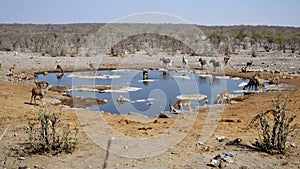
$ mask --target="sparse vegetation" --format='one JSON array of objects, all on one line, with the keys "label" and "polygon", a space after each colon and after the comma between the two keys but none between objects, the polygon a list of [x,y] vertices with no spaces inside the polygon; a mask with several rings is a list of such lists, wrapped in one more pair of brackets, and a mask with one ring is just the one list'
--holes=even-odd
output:
[{"label": "sparse vegetation", "polygon": [[[177,50],[185,54],[207,54],[211,52],[202,49],[193,53],[186,45],[191,46],[200,38],[199,32],[189,32],[187,28],[180,24],[171,25],[173,30],[182,30],[186,29],[187,33],[183,35],[182,39],[185,39],[183,43],[177,41],[158,31],[162,29],[169,29],[170,25],[166,24],[157,25],[145,24],[139,24],[131,26],[124,24],[116,27],[116,30],[110,30],[110,35],[97,31],[102,29],[105,30],[105,24],[79,24],[45,25],[23,24],[0,24],[0,51],[36,52],[53,57],[60,56],[93,56],[99,54],[105,54],[109,53],[114,56],[121,55],[126,51],[131,52],[139,51],[145,49],[158,49],[168,53],[176,54]],[[256,44],[260,47],[264,47],[267,52],[274,49],[286,51],[288,50],[294,53],[298,51],[300,44],[299,35],[300,29],[296,27],[262,26],[248,26],[244,25],[236,26],[202,26],[196,25],[195,28],[199,28],[203,32],[218,51],[225,54],[234,53],[241,48],[246,49]],[[146,32],[144,31],[152,28],[158,30],[153,34],[147,34],[143,36],[134,36]],[[124,34],[132,36],[127,40]],[[116,38],[119,41],[115,42]],[[122,43],[117,42],[122,41]]]},{"label": "sparse vegetation", "polygon": [[78,143],[77,138],[78,128],[71,129],[69,125],[64,125],[61,121],[61,113],[48,113],[43,110],[41,110],[38,115],[38,119],[30,120],[29,119],[27,129],[28,137],[26,150],[28,154],[37,154],[50,153],[55,154],[64,152],[67,153],[72,153],[75,149]]},{"label": "sparse vegetation", "polygon": [[273,100],[273,108],[270,109],[264,112],[260,113],[253,118],[248,127],[252,127],[255,126],[258,130],[260,139],[256,141],[253,145],[257,147],[263,151],[273,154],[273,153],[286,154],[289,147],[289,143],[291,143],[291,137],[297,137],[293,134],[297,124],[292,124],[293,120],[295,119],[298,108],[292,113],[288,113],[286,109],[288,98],[286,97],[282,99],[279,97]]}]

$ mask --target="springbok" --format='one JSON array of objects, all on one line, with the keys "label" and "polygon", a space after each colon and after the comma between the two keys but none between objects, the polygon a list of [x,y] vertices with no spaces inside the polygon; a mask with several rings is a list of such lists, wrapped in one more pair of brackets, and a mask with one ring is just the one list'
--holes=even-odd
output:
[{"label": "springbok", "polygon": [[170,112],[176,112],[175,109],[176,108],[178,108],[182,113],[182,110],[184,106],[189,108],[189,111],[192,111],[191,104],[191,100],[189,99],[185,99],[183,100],[179,100],[174,104],[171,106],[170,104]]},{"label": "springbok", "polygon": [[229,92],[228,91],[224,91],[226,92],[223,92],[218,95],[216,100],[215,103],[219,104],[230,103],[231,101],[231,97]]},{"label": "springbok", "polygon": [[206,65],[207,65],[207,61],[203,59],[200,57],[198,61],[199,61],[202,69],[203,69],[203,66]]},{"label": "springbok", "polygon": [[247,66],[243,67],[241,69],[242,74],[243,73],[247,73]]},{"label": "springbok", "polygon": [[61,65],[58,64],[55,70],[58,71],[58,74],[56,75],[58,80],[60,80],[64,75],[64,71]]},{"label": "springbok", "polygon": [[9,68],[9,72],[14,72],[16,64],[13,65],[13,66]]},{"label": "springbok", "polygon": [[254,80],[255,78],[258,84],[258,88],[260,91],[261,93],[262,91],[265,86],[266,79],[265,81],[265,79],[258,77],[260,76],[256,76],[255,75]]},{"label": "springbok", "polygon": [[271,77],[269,80],[269,84],[273,84],[278,85],[279,83],[279,77],[277,76],[275,77]]},{"label": "springbok", "polygon": [[58,73],[63,73],[64,72],[62,66],[58,64],[56,68],[56,71],[60,72]]},{"label": "springbok", "polygon": [[95,63],[92,63],[90,60],[87,64],[89,65],[90,69],[90,71],[94,71],[95,72],[97,70],[95,66]]},{"label": "springbok", "polygon": [[49,84],[47,82],[43,81],[38,81],[35,79],[34,78],[34,82],[36,86],[36,87],[43,88],[45,89]]},{"label": "springbok", "polygon": [[34,105],[36,105],[36,97],[39,96],[41,101],[42,99],[45,95],[48,89],[49,84],[46,82],[35,82],[36,86],[32,88],[31,93],[32,93],[31,98],[30,104],[32,104],[32,99],[34,99]]},{"label": "springbok", "polygon": [[230,59],[230,56],[226,55],[225,57],[224,55],[224,61],[225,65],[227,65]]},{"label": "springbok", "polygon": [[163,58],[165,57],[161,58],[160,57],[160,61],[162,61],[164,66],[167,68],[168,67],[171,65],[171,60],[168,58]]}]

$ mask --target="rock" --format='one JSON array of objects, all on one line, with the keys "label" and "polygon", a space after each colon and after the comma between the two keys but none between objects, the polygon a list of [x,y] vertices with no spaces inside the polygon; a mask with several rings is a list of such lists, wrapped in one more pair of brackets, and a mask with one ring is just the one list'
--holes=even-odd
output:
[{"label": "rock", "polygon": [[215,167],[219,167],[221,162],[220,159],[211,159],[210,164],[211,166]]},{"label": "rock", "polygon": [[18,160],[25,160],[25,157],[18,157]]},{"label": "rock", "polygon": [[296,147],[296,144],[293,142],[291,142],[290,145],[292,147]]},{"label": "rock", "polygon": [[234,145],[239,144],[243,141],[241,140],[243,139],[237,138],[232,141],[227,142],[225,145]]},{"label": "rock", "polygon": [[204,145],[204,142],[200,141],[198,142],[197,142],[196,146],[199,146]]},{"label": "rock", "polygon": [[161,112],[158,116],[158,118],[169,118],[166,114],[162,113]]},{"label": "rock", "polygon": [[233,153],[229,152],[225,153],[221,153],[220,156],[221,159],[226,162],[233,163],[232,157],[234,156]]},{"label": "rock", "polygon": [[216,138],[219,142],[222,142],[227,139],[225,136],[221,136]]},{"label": "rock", "polygon": [[31,169],[27,166],[19,166],[18,169]]}]

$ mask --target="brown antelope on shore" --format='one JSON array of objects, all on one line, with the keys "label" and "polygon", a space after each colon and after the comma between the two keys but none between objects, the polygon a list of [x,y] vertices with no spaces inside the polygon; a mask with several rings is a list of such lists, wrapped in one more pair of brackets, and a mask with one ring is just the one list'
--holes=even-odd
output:
[{"label": "brown antelope on shore", "polygon": [[230,56],[226,55],[225,57],[224,55],[224,61],[225,65],[227,65],[230,59]]},{"label": "brown antelope on shore", "polygon": [[35,78],[34,82],[36,86],[37,87],[46,89],[44,88],[47,88],[48,84],[49,85],[47,82],[43,81],[37,81]]},{"label": "brown antelope on shore", "polygon": [[34,99],[34,105],[36,105],[36,97],[39,96],[40,98],[40,102],[45,95],[48,89],[49,84],[48,83],[43,81],[41,82],[39,82],[35,81],[35,84],[36,86],[32,88],[31,93],[32,93],[31,98],[30,104],[32,104],[32,99]]},{"label": "brown antelope on shore", "polygon": [[62,66],[58,64],[56,68],[56,72],[57,71],[61,73],[63,73],[64,72]]},{"label": "brown antelope on shore", "polygon": [[178,101],[174,104],[171,106],[170,104],[170,112],[176,112],[175,109],[176,108],[177,108],[182,112],[183,107],[188,107],[190,112],[191,110],[192,112],[191,104],[191,100],[189,99],[183,99],[185,100],[180,100]]},{"label": "brown antelope on shore", "polygon": [[90,61],[86,64],[88,64],[91,72],[92,71],[95,73],[97,69],[95,65],[96,64]]},{"label": "brown antelope on shore", "polygon": [[231,101],[231,97],[229,92],[227,91],[221,93],[217,96],[216,103],[219,104],[230,103]]}]

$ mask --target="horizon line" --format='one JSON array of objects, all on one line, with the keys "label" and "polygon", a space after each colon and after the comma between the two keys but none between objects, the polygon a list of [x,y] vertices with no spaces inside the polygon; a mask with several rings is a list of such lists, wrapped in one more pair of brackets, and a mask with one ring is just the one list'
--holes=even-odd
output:
[{"label": "horizon line", "polygon": [[156,25],[163,24],[169,24],[180,25],[178,24],[189,25],[206,26],[211,27],[215,26],[218,27],[225,26],[223,27],[238,26],[259,26],[276,27],[289,27],[300,28],[300,26],[290,25],[285,25],[261,24],[206,24],[188,23],[154,23],[148,22],[150,23],[144,22],[146,23],[140,22],[110,22],[112,23],[106,22],[75,22],[57,23],[42,23],[20,22],[0,22],[1,25],[41,25],[63,25],[82,24],[155,24],[153,25],[158,24]]}]

